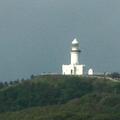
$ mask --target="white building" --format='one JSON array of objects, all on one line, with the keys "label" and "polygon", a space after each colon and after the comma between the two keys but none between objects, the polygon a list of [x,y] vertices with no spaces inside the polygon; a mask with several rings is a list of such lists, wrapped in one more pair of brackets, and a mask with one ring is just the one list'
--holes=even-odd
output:
[{"label": "white building", "polygon": [[72,41],[71,56],[71,64],[67,65],[62,65],[62,74],[65,75],[81,75],[85,74],[83,73],[84,69],[84,65],[80,64],[79,63],[79,55],[81,51],[80,48],[79,41],[78,43],[77,39],[75,39]]},{"label": "white building", "polygon": [[88,75],[92,76],[93,74],[94,76],[94,73],[93,69],[90,68],[88,71]]}]

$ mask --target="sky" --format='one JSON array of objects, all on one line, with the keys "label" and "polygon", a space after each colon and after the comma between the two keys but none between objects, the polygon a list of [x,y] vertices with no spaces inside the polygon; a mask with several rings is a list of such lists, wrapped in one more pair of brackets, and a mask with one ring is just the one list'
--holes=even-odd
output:
[{"label": "sky", "polygon": [[95,72],[99,73],[104,72],[120,72],[120,0],[0,0],[0,81],[9,81],[24,78],[29,78],[33,74],[37,75],[46,72],[61,73],[61,68],[62,64],[70,64],[70,53],[71,43],[74,38],[76,38],[80,41],[80,45],[82,52],[80,56],[80,63],[86,65],[86,69],[93,68]]}]

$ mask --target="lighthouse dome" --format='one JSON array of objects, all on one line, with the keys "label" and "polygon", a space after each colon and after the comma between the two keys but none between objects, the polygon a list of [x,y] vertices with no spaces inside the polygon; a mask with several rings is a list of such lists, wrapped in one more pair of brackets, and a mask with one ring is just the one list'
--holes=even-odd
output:
[{"label": "lighthouse dome", "polygon": [[79,43],[76,38],[72,41],[72,52],[82,52],[80,51],[80,47]]},{"label": "lighthouse dome", "polygon": [[79,44],[79,43],[76,38],[72,41],[73,46],[74,45]]}]

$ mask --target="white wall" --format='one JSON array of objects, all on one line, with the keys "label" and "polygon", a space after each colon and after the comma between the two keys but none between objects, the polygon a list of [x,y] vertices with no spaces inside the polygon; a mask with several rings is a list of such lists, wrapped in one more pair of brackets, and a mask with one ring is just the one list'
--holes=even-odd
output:
[{"label": "white wall", "polygon": [[62,74],[65,75],[83,75],[83,69],[84,65],[63,65],[62,68]]},{"label": "white wall", "polygon": [[72,65],[79,64],[79,56],[78,52],[71,52],[71,63]]}]

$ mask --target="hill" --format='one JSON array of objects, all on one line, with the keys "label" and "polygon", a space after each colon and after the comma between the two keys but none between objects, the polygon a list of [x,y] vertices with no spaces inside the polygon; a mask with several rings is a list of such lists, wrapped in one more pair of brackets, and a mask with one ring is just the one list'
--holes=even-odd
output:
[{"label": "hill", "polygon": [[35,77],[31,80],[27,80],[15,85],[7,87],[0,89],[0,119],[7,120],[74,120],[113,120],[120,119],[120,87],[120,83],[119,82],[115,82],[105,79],[92,77],[88,78],[89,77],[68,76],[52,75],[47,75],[45,76],[37,76]]}]

